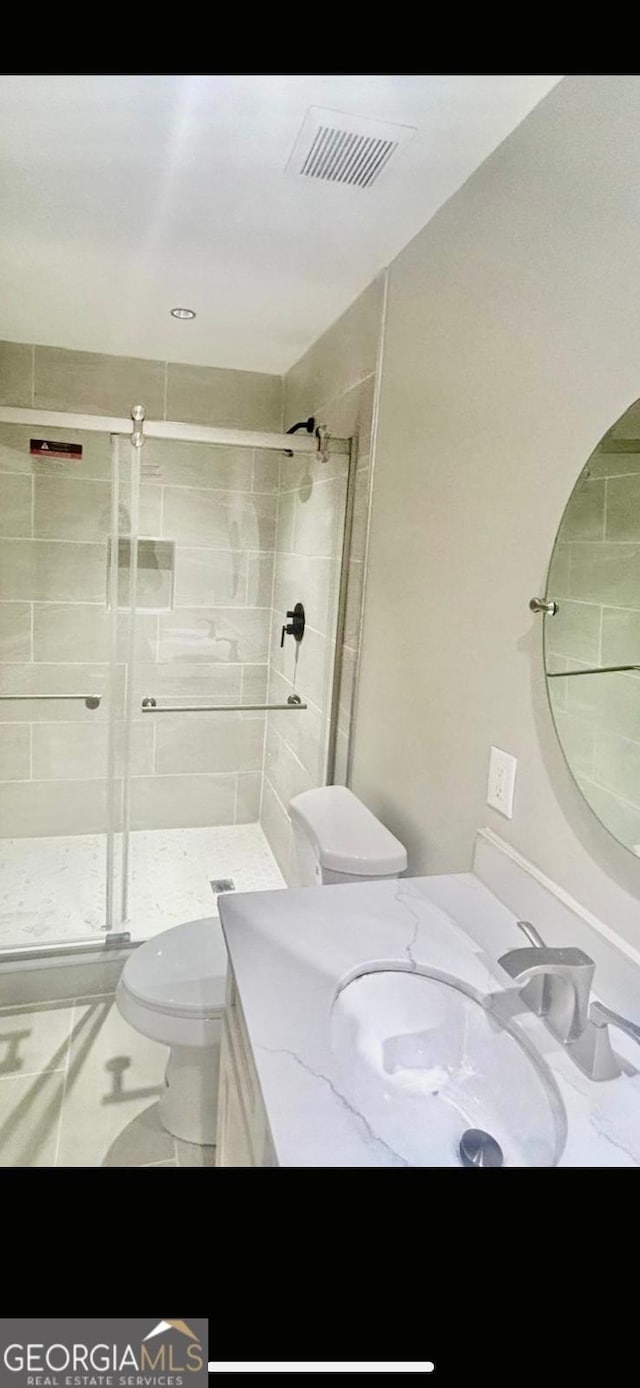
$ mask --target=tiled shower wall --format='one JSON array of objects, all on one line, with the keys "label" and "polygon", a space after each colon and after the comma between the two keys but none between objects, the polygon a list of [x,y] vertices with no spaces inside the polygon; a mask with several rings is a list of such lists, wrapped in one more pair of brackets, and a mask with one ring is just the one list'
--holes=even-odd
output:
[{"label": "tiled shower wall", "polygon": [[[343,530],[347,459],[336,454],[326,464],[306,458],[282,459],[278,508],[269,685],[269,701],[283,702],[294,689],[310,706],[303,714],[284,712],[268,715],[262,825],[286,880],[296,883],[292,833],[286,806],[293,795],[324,783],[335,639],[336,610]],[[336,436],[357,436],[357,473],[340,706],[336,781],[346,782],[354,679],[359,637],[365,539],[369,496],[369,459],[375,373],[380,331],[382,282],[374,282],[285,376],[284,428],[313,415]],[[308,620],[304,638],[299,647],[290,636],[280,648],[282,624],[297,600],[303,602]]]},{"label": "tiled shower wall", "polygon": [[[544,619],[548,669],[557,671],[640,662],[640,452],[609,452],[606,443],[593,454],[567,508],[550,568],[549,595],[559,600],[559,610],[555,617]],[[612,833],[640,853],[640,675],[633,673],[609,673],[549,681],[554,715],[568,760],[588,801]]]},{"label": "tiled shower wall", "polygon": [[[143,449],[140,534],[175,543],[173,610],[142,612],[137,624],[137,694],[195,702],[260,702],[266,697],[279,471],[278,455],[153,440]],[[110,442],[99,434],[72,435],[84,444],[83,460],[50,462],[29,456],[29,427],[0,427],[0,689],[6,693],[100,692],[106,688],[108,621],[105,598],[110,487]],[[0,346],[0,403],[63,411],[127,416],[132,404],[142,400],[149,416],[224,427],[281,428],[281,380],[273,376],[107,356],[4,342]],[[265,720],[260,715],[139,715],[133,728],[133,827],[182,827],[250,821],[259,817]],[[83,704],[14,702],[0,706],[0,835],[21,836],[101,831],[105,826],[107,706],[90,713]],[[66,438],[69,431],[46,430],[49,437]],[[156,578],[142,570],[139,584]],[[152,566],[161,550],[150,547]]]}]

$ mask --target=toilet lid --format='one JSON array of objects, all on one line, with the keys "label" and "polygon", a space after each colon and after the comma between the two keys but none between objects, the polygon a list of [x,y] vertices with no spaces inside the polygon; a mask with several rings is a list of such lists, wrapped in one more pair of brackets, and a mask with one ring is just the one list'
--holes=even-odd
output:
[{"label": "toilet lid", "polygon": [[294,824],[298,824],[313,847],[317,860],[322,866],[344,875],[368,877],[395,876],[407,868],[407,854],[404,846],[347,787],[331,785],[302,792],[289,802],[289,811]]},{"label": "toilet lid", "polygon": [[144,1005],[158,1010],[185,1016],[206,1016],[223,1010],[225,997],[226,953],[219,920],[213,918],[188,922],[162,932],[136,949],[128,960],[123,971],[122,981],[127,990]]}]

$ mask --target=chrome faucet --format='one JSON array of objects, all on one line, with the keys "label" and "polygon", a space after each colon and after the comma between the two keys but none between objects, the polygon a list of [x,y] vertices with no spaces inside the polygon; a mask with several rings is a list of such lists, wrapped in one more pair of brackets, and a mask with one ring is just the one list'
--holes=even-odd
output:
[{"label": "chrome faucet", "polygon": [[588,955],[578,947],[552,948],[534,945],[509,951],[499,959],[500,966],[518,983],[530,983],[532,979],[542,978],[545,986],[522,998],[540,1015],[544,1015],[551,1031],[565,1045],[576,1039],[584,1031],[588,1018],[588,1006],[595,965]]},{"label": "chrome faucet", "polygon": [[572,1059],[591,1080],[600,1081],[616,1078],[622,1073],[622,1068],[611,1047],[609,1024],[617,1026],[640,1044],[640,1027],[595,1000],[588,1006],[595,966],[590,957],[578,947],[548,948],[537,931],[528,921],[517,921],[518,926],[531,942],[531,946],[509,951],[499,959],[499,963],[514,980],[524,984],[522,996],[532,1010],[544,1018],[551,1031],[566,1047]]}]

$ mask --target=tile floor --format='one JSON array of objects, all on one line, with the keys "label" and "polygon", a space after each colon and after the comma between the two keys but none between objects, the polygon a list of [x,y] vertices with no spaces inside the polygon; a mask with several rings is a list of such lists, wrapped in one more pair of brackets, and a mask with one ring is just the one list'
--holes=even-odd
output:
[{"label": "tile floor", "polygon": [[121,1018],[111,995],[71,1003],[43,1004],[27,1009],[6,1009],[0,1013],[0,1166],[112,1166],[214,1166],[215,1150],[176,1141],[159,1126],[157,1101],[163,1085],[167,1048],[140,1035]]},{"label": "tile floor", "polygon": [[[238,891],[278,889],[286,885],[260,825],[254,824],[205,828],[132,831],[130,861],[129,929],[134,940],[143,940],[181,922],[216,914],[216,900],[210,885],[212,879],[233,878]],[[105,917],[105,865],[106,843],[104,834],[59,837],[3,839],[0,869],[0,945],[45,944],[49,941],[94,938],[101,934]]]}]

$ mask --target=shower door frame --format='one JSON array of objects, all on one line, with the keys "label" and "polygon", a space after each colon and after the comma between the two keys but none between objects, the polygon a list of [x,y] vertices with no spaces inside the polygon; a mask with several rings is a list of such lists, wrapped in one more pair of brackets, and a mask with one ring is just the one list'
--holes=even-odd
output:
[{"label": "shower door frame", "polygon": [[[129,418],[125,418],[4,406],[0,406],[0,423],[106,434],[111,436],[112,454],[111,495],[111,560],[108,573],[108,605],[110,613],[110,700],[107,761],[108,822],[106,836],[107,871],[104,898],[104,924],[99,941],[93,938],[29,945],[0,947],[0,965],[63,956],[102,955],[116,958],[118,949],[136,947],[141,941],[131,941],[126,925],[128,881],[128,782],[130,775],[127,741],[131,736],[132,686],[131,671],[134,641],[140,466],[140,450],[147,438],[266,450],[324,457],[329,451],[348,457],[336,619],[324,784],[332,784],[334,776],[350,547],[352,530],[357,459],[356,439],[330,436],[322,426],[313,435],[199,426],[178,421],[146,419],[143,405],[135,405]],[[123,845],[120,892],[115,893],[114,842],[116,810],[116,772],[114,686],[118,633],[118,584],[120,469],[119,447],[124,440],[131,444],[130,572],[129,583],[130,623],[127,661],[129,669],[124,714],[126,728],[121,803]],[[119,923],[115,919],[117,894],[120,898]]]}]

